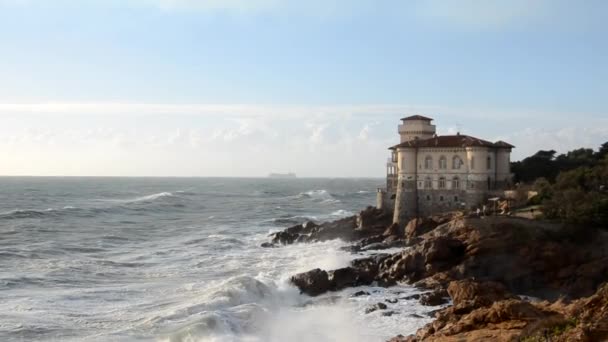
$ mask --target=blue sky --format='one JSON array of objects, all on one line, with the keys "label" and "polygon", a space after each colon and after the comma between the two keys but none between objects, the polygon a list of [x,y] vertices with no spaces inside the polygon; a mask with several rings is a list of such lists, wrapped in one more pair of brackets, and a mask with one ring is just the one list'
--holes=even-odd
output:
[{"label": "blue sky", "polygon": [[263,176],[269,172],[292,170],[303,176],[383,176],[386,147],[397,141],[396,126],[400,117],[416,113],[432,116],[441,133],[460,131],[491,140],[504,139],[516,145],[514,160],[543,149],[565,150],[583,145],[595,148],[608,139],[608,3],[601,1],[437,1],[423,1],[135,0],[82,1],[0,0],[0,152],[4,156],[0,174],[61,175],[90,175]]}]

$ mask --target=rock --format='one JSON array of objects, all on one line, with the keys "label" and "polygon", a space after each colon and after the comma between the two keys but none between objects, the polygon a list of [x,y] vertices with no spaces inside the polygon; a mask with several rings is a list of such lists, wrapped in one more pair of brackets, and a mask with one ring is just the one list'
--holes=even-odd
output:
[{"label": "rock", "polygon": [[438,238],[430,240],[424,243],[422,253],[425,259],[426,264],[439,261],[450,261],[450,263],[459,262],[464,255],[466,248],[460,240],[443,237],[438,237]]},{"label": "rock", "polygon": [[360,212],[357,216],[356,223],[357,229],[362,230],[370,230],[377,231],[379,235],[384,231],[387,226],[392,223],[392,215],[384,211],[384,210],[369,206],[364,210]]},{"label": "rock", "polygon": [[298,274],[292,277],[291,278],[291,282],[299,288],[301,292],[307,294],[311,296],[316,296],[330,290],[331,286],[327,272],[323,270],[317,268],[307,272]]},{"label": "rock", "polygon": [[361,248],[365,248],[367,246],[378,243],[382,242],[385,238],[384,236],[380,235],[374,235],[369,237],[368,237],[361,240],[359,242],[357,245]]},{"label": "rock", "polygon": [[266,242],[264,243],[263,244],[262,242],[261,247],[266,248],[273,248],[277,246],[272,243]]},{"label": "rock", "polygon": [[387,299],[385,300],[387,303],[394,304],[398,302],[399,301],[396,297],[395,299]]},{"label": "rock", "polygon": [[350,267],[346,267],[328,272],[328,278],[333,290],[338,290],[343,289],[350,286],[354,286],[358,285],[358,280],[359,278],[357,272],[354,268]]},{"label": "rock", "polygon": [[391,247],[403,247],[405,244],[405,240],[404,240],[399,236],[395,235],[391,235],[387,237],[382,241],[382,242],[390,246]]},{"label": "rock", "polygon": [[423,294],[420,298],[419,302],[423,305],[428,306],[438,306],[444,304],[448,302],[445,298],[445,295],[447,295],[447,292],[443,290],[439,290],[441,291],[436,291],[429,293]]},{"label": "rock", "polygon": [[358,291],[351,295],[351,297],[368,296],[370,295],[370,293],[365,291]]},{"label": "rock", "polygon": [[414,218],[407,223],[404,229],[405,237],[409,238],[413,238],[424,234],[434,229],[438,226],[438,223],[431,219],[425,218]]},{"label": "rock", "polygon": [[477,307],[488,306],[497,301],[518,298],[507,291],[506,287],[500,283],[491,281],[481,282],[477,282],[470,280],[463,280],[459,281],[454,281],[450,282],[448,287],[447,292],[452,299],[454,306],[467,306],[471,305]]},{"label": "rock", "polygon": [[382,235],[386,237],[388,236],[392,236],[403,237],[405,231],[404,227],[402,227],[397,223],[392,223],[391,225],[386,228]]},{"label": "rock", "polygon": [[361,248],[361,251],[378,250],[387,249],[391,246],[382,242],[377,242],[379,243],[373,243]]},{"label": "rock", "polygon": [[291,233],[287,231],[281,231],[283,232],[278,232],[274,234],[272,241],[273,244],[284,244],[282,245],[292,244],[299,236],[299,234],[295,233]]},{"label": "rock", "polygon": [[383,316],[389,317],[395,315],[393,314],[398,314],[398,312],[394,311],[390,310],[392,311],[386,311],[382,313],[382,317]]},{"label": "rock", "polygon": [[387,309],[387,305],[383,303],[378,303],[374,305],[369,307],[365,310],[365,313],[368,314],[378,310],[383,310]]},{"label": "rock", "polygon": [[413,294],[415,295],[411,295],[406,297],[401,298],[401,299],[408,300],[419,300],[421,296],[420,294]]}]

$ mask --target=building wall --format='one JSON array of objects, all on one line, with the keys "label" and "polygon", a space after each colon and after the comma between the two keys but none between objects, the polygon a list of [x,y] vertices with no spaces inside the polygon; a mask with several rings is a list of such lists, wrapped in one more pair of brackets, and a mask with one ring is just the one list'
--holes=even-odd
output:
[{"label": "building wall", "polygon": [[[403,224],[413,217],[420,216],[426,216],[447,211],[466,208],[472,209],[481,205],[488,195],[489,191],[504,186],[504,182],[510,177],[509,162],[510,150],[481,147],[468,147],[464,148],[397,148],[398,170],[398,177],[393,216],[393,221]],[[456,155],[462,162],[459,168],[453,168],[453,159]],[[458,177],[459,188],[455,186],[454,177]],[[445,158],[445,164],[440,166],[440,158]],[[445,178],[445,182],[441,182],[441,178]],[[430,163],[426,162],[430,157]]]}]

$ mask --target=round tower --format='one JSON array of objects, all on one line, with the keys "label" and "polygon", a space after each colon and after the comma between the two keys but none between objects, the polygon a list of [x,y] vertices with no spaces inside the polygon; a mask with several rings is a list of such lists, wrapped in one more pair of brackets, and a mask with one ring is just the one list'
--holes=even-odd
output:
[{"label": "round tower", "polygon": [[406,148],[402,147],[397,149],[398,163],[398,181],[395,199],[395,207],[393,215],[393,223],[406,224],[409,219],[417,216],[418,207],[417,196],[417,169],[416,165],[417,157],[417,148],[411,147]]},{"label": "round tower", "polygon": [[402,143],[408,141],[416,139],[427,139],[431,138],[435,135],[436,131],[436,126],[431,124],[432,118],[416,115],[407,117],[402,118],[402,124],[398,128],[398,132],[400,135],[400,139]]}]

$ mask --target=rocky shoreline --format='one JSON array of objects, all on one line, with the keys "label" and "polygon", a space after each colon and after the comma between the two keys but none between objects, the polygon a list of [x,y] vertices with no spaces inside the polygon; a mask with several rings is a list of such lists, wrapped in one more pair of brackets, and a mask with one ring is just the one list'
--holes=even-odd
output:
[{"label": "rocky shoreline", "polygon": [[[608,233],[601,230],[568,227],[555,223],[507,217],[466,217],[460,213],[448,213],[427,218],[413,220],[403,227],[392,224],[392,216],[378,209],[368,207],[357,215],[328,223],[316,224],[312,222],[294,226],[271,235],[271,240],[262,247],[277,247],[281,245],[329,240],[338,238],[353,243],[348,249],[353,252],[403,247],[402,251],[395,253],[383,253],[354,260],[350,266],[334,270],[316,269],[292,276],[291,281],[304,293],[313,296],[350,287],[374,284],[387,287],[400,283],[407,283],[429,291],[418,298],[423,305],[437,306],[452,300],[452,305],[434,312],[435,321],[418,330],[415,335],[394,337],[391,342],[409,341],[608,341],[608,285],[604,284],[608,278]],[[387,309],[383,303],[377,303],[370,311]]]}]

